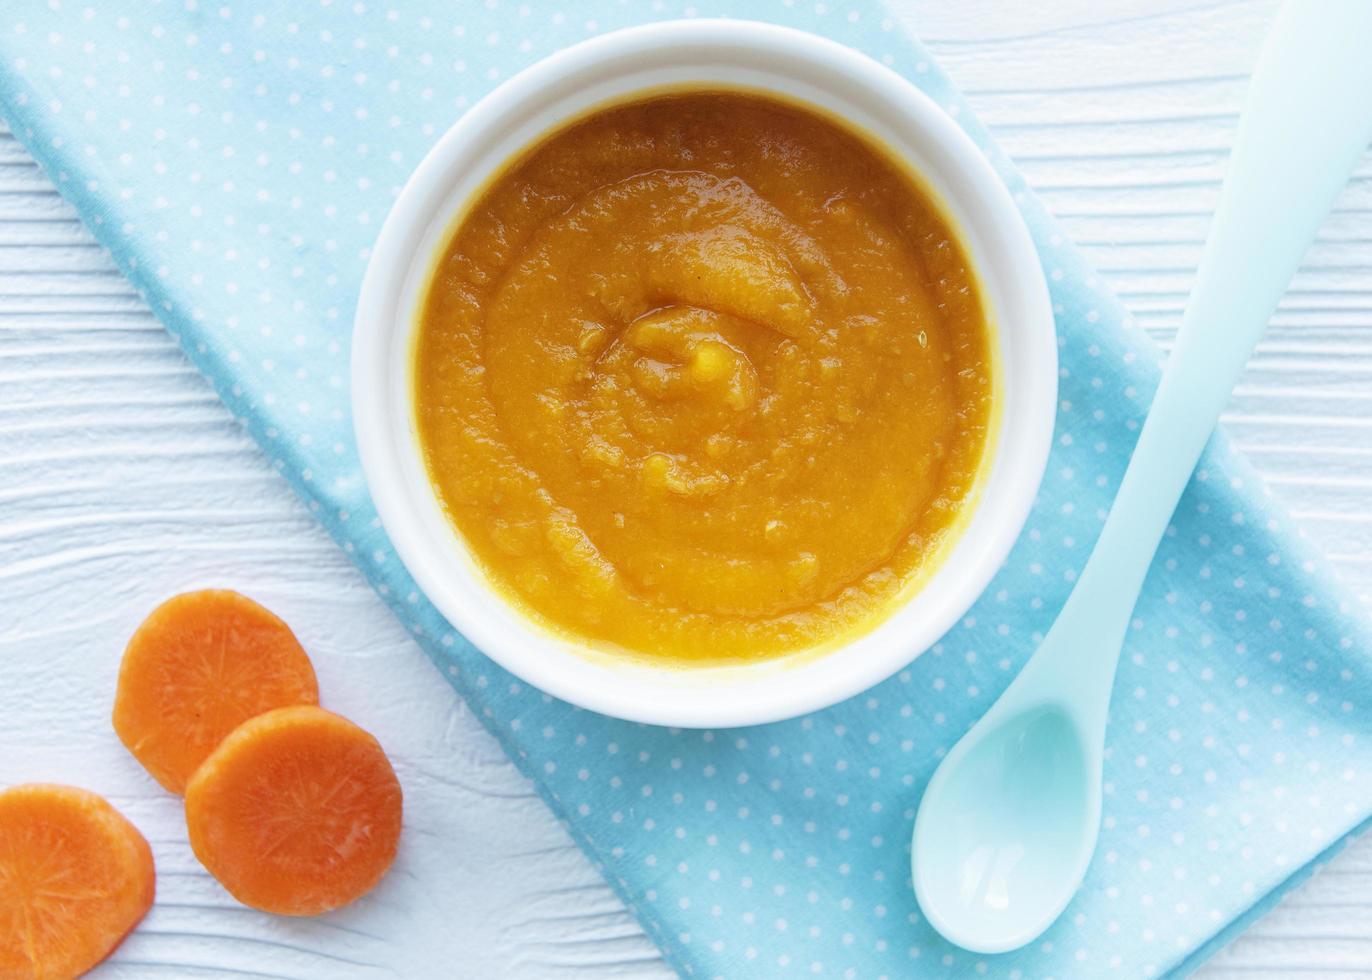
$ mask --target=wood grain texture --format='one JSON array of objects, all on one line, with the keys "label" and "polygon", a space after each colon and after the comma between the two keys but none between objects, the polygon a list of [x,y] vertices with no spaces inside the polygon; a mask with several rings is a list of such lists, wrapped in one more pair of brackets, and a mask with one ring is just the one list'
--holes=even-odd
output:
[{"label": "wood grain texture", "polygon": [[[523,780],[214,397],[16,140],[0,134],[0,589],[0,756],[0,784],[41,778],[79,783],[108,795],[153,842],[160,874],[157,908],[100,975],[108,977],[659,977],[667,974],[649,942]],[[1063,0],[1034,5],[1004,0],[895,0],[896,13],[927,43],[1048,204],[1144,327],[1166,347],[1177,325],[1216,195],[1243,91],[1273,1]],[[395,760],[407,793],[407,833],[396,870],[366,905],[317,921],[279,920],[240,908],[200,870],[186,844],[179,801],[161,792],[113,738],[108,716],[119,652],[137,621],[168,593],[205,584],[239,587],[286,617],[315,659],[324,703],[378,733]],[[1365,602],[1372,602],[1372,163],[1365,162],[1324,227],[1232,402],[1225,425]],[[1204,968],[1208,979],[1372,976],[1372,838],[1354,844]]]}]

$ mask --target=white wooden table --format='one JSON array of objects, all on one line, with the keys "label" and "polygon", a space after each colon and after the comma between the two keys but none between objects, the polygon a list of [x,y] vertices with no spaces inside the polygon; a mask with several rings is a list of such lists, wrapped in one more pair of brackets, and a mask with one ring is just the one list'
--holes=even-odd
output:
[{"label": "white wooden table", "polygon": [[[666,973],[654,949],[497,747],[244,435],[12,136],[0,133],[0,785],[29,780],[76,782],[104,793],[133,818],[153,842],[160,875],[158,907],[100,975],[109,977],[262,976],[658,977]],[[1176,326],[1215,197],[1245,80],[1273,4],[1270,0],[1062,0],[1027,5],[1016,0],[896,0],[899,14],[927,42],[1035,186],[1148,330],[1165,343]],[[240,908],[201,872],[186,846],[179,802],[158,790],[114,739],[108,718],[119,653],[134,624],[163,597],[188,587],[214,584],[243,588],[286,617],[314,656],[325,702],[378,733],[397,763],[407,790],[408,829],[401,861],[372,902],[327,923],[279,920]],[[1365,164],[1327,224],[1232,403],[1229,430],[1366,602],[1372,595],[1372,168]],[[1205,968],[1209,978],[1372,977],[1372,838],[1355,844]]]}]

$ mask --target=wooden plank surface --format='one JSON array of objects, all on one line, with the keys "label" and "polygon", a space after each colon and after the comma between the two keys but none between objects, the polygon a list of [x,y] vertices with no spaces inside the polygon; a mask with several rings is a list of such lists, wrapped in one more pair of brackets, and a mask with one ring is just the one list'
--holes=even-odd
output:
[{"label": "wooden plank surface", "polygon": [[[235,424],[17,142],[0,134],[0,580],[0,784],[40,778],[81,783],[106,794],[150,834],[161,872],[157,910],[100,975],[112,977],[261,976],[659,977],[665,974],[653,948],[510,764]],[[897,15],[925,40],[1047,202],[1147,330],[1166,346],[1178,322],[1216,194],[1248,71],[1274,4],[1268,0],[1058,0],[1033,5],[1007,0],[895,0]],[[146,778],[113,738],[107,718],[118,655],[132,627],[155,603],[173,591],[208,584],[242,587],[287,617],[316,658],[325,702],[380,734],[407,782],[410,826],[399,866],[367,908],[320,923],[280,920],[241,909],[201,872],[186,846],[179,805]],[[1225,416],[1230,431],[1365,602],[1372,602],[1372,162],[1365,162],[1326,224]],[[1216,979],[1372,976],[1372,846],[1371,838],[1352,846],[1211,962],[1202,975]]]}]

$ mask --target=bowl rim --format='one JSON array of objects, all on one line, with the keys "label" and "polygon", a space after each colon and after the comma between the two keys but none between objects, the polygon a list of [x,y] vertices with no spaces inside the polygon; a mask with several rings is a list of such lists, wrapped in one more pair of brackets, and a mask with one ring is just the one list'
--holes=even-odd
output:
[{"label": "bowl rim", "polygon": [[[1020,535],[1046,467],[1056,413],[1057,345],[1051,306],[1037,250],[1009,191],[971,138],[931,99],[906,79],[854,49],[799,29],[741,20],[675,20],[616,30],[560,50],[505,80],[456,120],[418,165],[394,203],[372,250],[357,303],[351,362],[351,393],[355,435],[366,483],[384,530],[408,572],[449,623],[476,648],[527,683],[581,707],[632,721],[692,728],[733,727],[771,722],[825,708],[878,684],[908,665],[958,622],[985,589]],[[424,239],[445,241],[466,206],[485,185],[485,179],[454,199],[452,174],[467,158],[490,161],[500,140],[512,141],[512,127],[541,106],[621,82],[662,65],[704,65],[761,75],[762,85],[697,82],[701,87],[769,88],[787,101],[816,101],[791,94],[796,86],[827,96],[836,89],[892,115],[932,153],[945,155],[974,194],[949,193],[895,146],[889,146],[932,188],[971,256],[989,314],[995,316],[999,385],[1005,392],[1013,371],[1019,403],[1013,417],[1003,396],[996,440],[971,513],[929,577],[874,627],[816,655],[708,667],[670,666],[615,657],[547,631],[530,620],[486,581],[440,508],[423,466],[411,414],[398,412],[397,387],[410,406],[408,352],[417,318],[403,299],[431,274],[434,251],[421,252]],[[587,105],[626,100],[663,86],[635,85]],[[561,125],[557,120],[512,143],[517,152]],[[918,622],[900,620],[937,586],[939,590]],[[1001,255],[994,280],[988,268],[987,248]],[[515,154],[507,150],[488,168],[494,174]],[[1007,339],[1024,363],[1006,364]],[[395,378],[398,345],[406,369]],[[1002,305],[991,308],[991,292],[1004,293]],[[982,213],[975,228],[969,225],[968,211]],[[992,523],[969,543],[973,527]],[[913,634],[896,636],[897,620]],[[435,513],[447,532],[435,534]],[[806,76],[788,77],[781,65]],[[1005,323],[1007,302],[1015,323]],[[952,584],[950,568],[963,576]]]}]

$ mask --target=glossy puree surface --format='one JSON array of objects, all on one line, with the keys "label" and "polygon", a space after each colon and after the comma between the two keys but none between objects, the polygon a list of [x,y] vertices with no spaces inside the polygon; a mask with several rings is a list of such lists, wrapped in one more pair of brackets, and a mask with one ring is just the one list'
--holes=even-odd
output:
[{"label": "glossy puree surface", "polygon": [[975,489],[991,428],[994,392],[989,331],[966,255],[922,188],[866,140],[813,112],[755,94],[706,92],[665,95],[597,112],[546,138],[495,178],[460,221],[438,260],[420,314],[414,365],[415,417],[429,476],[448,516],[493,585],[544,626],[607,650],[678,662],[749,660],[833,644],[873,625],[938,564]]}]

